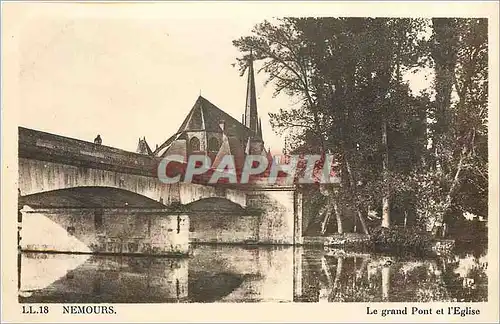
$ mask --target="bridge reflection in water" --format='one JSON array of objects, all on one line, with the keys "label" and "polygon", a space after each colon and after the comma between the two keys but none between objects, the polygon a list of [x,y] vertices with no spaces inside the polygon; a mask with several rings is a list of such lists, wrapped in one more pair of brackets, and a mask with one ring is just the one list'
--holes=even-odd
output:
[{"label": "bridge reflection in water", "polygon": [[192,245],[192,256],[185,258],[162,258],[158,257],[25,253],[21,254],[20,302],[123,303],[215,302],[311,302],[422,301],[483,301],[487,300],[486,253],[451,255],[447,258],[400,260],[377,255],[348,253],[339,250],[307,249],[295,247],[249,247],[230,245]]}]

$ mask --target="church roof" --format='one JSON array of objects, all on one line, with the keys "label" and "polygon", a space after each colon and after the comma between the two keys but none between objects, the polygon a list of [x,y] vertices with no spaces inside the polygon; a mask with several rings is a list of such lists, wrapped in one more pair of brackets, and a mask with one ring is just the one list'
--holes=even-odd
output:
[{"label": "church roof", "polygon": [[225,122],[224,130],[226,134],[230,136],[247,137],[254,134],[253,131],[242,124],[237,120],[201,96],[199,96],[193,107],[187,117],[179,128],[178,133],[186,131],[195,131],[202,130],[214,132],[221,132],[220,124],[221,120]]},{"label": "church roof", "polygon": [[229,155],[233,156],[235,165],[237,169],[243,168],[245,151],[244,151],[241,142],[235,137],[229,137],[223,134],[222,144],[217,154],[213,160],[212,167],[216,168],[220,163],[224,157],[224,156]]},{"label": "church roof", "polygon": [[181,125],[176,133],[156,149],[154,153],[161,156],[160,152],[180,137],[180,135],[187,131],[204,131],[221,133],[222,131],[220,126],[222,120],[224,123],[224,133],[230,137],[235,137],[239,139],[241,143],[245,143],[248,137],[256,135],[254,131],[245,126],[237,120],[219,108],[203,97],[199,96],[194,105]]}]

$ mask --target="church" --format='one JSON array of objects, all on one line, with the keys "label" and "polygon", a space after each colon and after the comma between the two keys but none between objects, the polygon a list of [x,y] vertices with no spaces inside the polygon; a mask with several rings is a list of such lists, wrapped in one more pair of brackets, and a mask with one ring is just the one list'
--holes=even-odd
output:
[{"label": "church", "polygon": [[160,158],[170,155],[179,155],[184,156],[186,161],[191,154],[206,155],[212,160],[212,167],[216,167],[225,155],[234,155],[236,167],[241,167],[246,155],[267,155],[265,148],[262,134],[261,121],[258,115],[257,106],[254,69],[251,57],[248,68],[247,90],[245,111],[240,122],[213,104],[205,98],[200,96],[175,134],[170,137],[153,151],[147,143],[145,138],[139,139],[137,153],[144,154]]}]

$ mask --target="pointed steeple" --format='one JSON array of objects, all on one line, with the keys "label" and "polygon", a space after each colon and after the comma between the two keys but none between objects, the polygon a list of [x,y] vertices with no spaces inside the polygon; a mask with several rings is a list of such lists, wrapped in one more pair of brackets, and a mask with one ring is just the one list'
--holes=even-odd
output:
[{"label": "pointed steeple", "polygon": [[248,65],[248,72],[247,91],[245,112],[244,125],[252,130],[257,134],[258,132],[258,122],[257,105],[256,96],[255,81],[253,63],[253,55],[251,50]]}]

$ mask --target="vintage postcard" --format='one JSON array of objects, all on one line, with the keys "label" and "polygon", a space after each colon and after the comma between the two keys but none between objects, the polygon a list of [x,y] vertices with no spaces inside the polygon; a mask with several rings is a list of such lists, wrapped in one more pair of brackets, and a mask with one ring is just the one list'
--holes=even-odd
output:
[{"label": "vintage postcard", "polygon": [[303,322],[455,322],[499,322],[498,257],[498,2],[108,2],[2,2],[2,321],[14,323],[127,322]]}]

